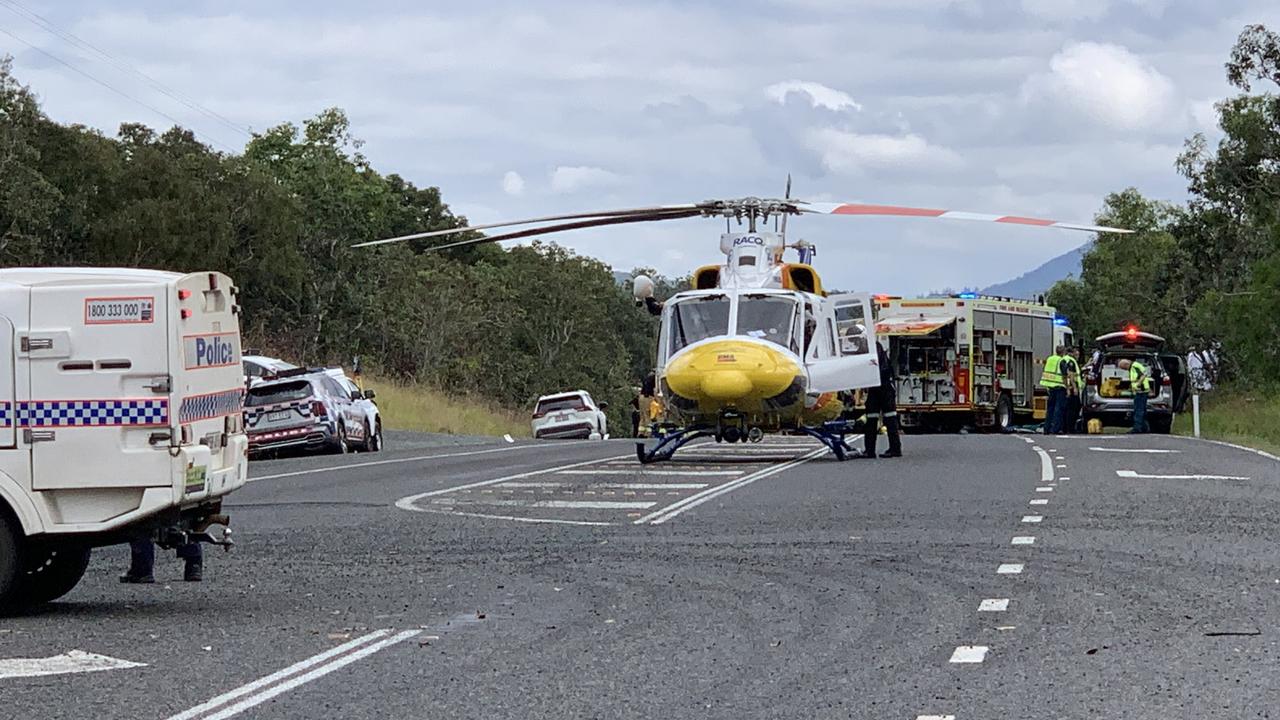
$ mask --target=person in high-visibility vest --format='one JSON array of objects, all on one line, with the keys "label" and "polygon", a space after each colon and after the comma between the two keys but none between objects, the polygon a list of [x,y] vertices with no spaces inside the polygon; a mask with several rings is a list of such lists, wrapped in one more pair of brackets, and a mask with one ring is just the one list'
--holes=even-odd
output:
[{"label": "person in high-visibility vest", "polygon": [[1080,365],[1080,350],[1076,348],[1070,348],[1059,367],[1066,386],[1066,395],[1061,432],[1066,433],[1073,433],[1078,431],[1078,425],[1080,418],[1085,383]]},{"label": "person in high-visibility vest", "polygon": [[1062,426],[1066,403],[1066,386],[1062,366],[1063,361],[1066,350],[1066,346],[1057,346],[1055,353],[1046,359],[1039,385],[1048,390],[1048,397],[1045,420],[1043,430],[1044,434],[1057,434],[1062,432]]},{"label": "person in high-visibility vest", "polygon": [[1147,407],[1152,380],[1150,369],[1138,360],[1131,360],[1126,358],[1118,361],[1117,366],[1122,370],[1127,370],[1129,374],[1129,385],[1133,395],[1133,426],[1130,433],[1149,433],[1149,428],[1146,418]]}]

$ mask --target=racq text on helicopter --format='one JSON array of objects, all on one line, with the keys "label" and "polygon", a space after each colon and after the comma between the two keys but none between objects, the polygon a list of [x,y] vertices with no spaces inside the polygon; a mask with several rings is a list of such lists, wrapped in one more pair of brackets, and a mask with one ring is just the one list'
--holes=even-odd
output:
[{"label": "racq text on helicopter", "polygon": [[[522,225],[540,226],[428,247],[432,251],[599,226],[698,217],[724,217],[731,230],[720,237],[724,263],[696,269],[690,290],[676,294],[661,304],[652,299],[652,282],[642,276],[635,279],[636,298],[662,317],[655,373],[664,415],[654,429],[652,444],[637,443],[637,456],[642,463],[668,459],[683,445],[696,438],[711,436],[722,442],[758,441],[766,432],[800,431],[818,438],[842,461],[851,450],[844,437],[853,430],[840,416],[843,405],[838,393],[880,385],[871,297],[868,293],[827,294],[812,263],[816,249],[806,241],[786,242],[786,218],[802,214],[920,217],[967,220],[1095,232],[1131,232],[1121,229],[1014,216],[852,203],[810,203],[788,199],[746,198],[644,208],[578,213],[435,231],[361,243],[360,247]],[[797,262],[784,262],[786,249],[797,250]]]}]

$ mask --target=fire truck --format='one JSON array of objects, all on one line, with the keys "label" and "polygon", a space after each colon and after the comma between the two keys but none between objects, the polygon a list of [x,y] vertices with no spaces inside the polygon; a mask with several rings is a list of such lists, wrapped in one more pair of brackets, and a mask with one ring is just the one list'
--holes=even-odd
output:
[{"label": "fire truck", "polygon": [[907,298],[876,295],[877,337],[883,338],[896,376],[896,397],[901,424],[907,428],[953,431],[966,427],[1006,432],[1015,425],[1044,419],[1048,397],[1038,388],[1043,365],[1057,345],[1072,345],[1072,331],[1054,309],[1040,302],[964,293],[945,297]]}]

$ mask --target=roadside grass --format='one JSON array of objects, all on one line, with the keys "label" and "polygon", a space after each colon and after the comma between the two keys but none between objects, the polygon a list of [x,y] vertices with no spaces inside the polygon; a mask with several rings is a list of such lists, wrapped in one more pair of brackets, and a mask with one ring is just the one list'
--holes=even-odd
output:
[{"label": "roadside grass", "polygon": [[362,386],[376,390],[376,398],[386,429],[465,435],[479,435],[529,437],[531,432],[529,419],[523,414],[499,407],[487,401],[451,396],[426,386],[403,383],[367,376],[362,379]]},{"label": "roadside grass", "polygon": [[[1225,391],[1217,391],[1201,396],[1201,422],[1202,438],[1227,441],[1280,454],[1280,393],[1252,393]],[[1174,432],[1181,435],[1193,435],[1191,401],[1189,398],[1185,410],[1175,421]]]}]

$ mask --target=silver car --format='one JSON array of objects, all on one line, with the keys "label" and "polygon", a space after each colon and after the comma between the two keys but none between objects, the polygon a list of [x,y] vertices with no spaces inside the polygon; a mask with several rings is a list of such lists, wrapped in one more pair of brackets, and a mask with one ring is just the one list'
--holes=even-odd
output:
[{"label": "silver car", "polygon": [[1086,423],[1092,419],[1099,419],[1104,426],[1124,427],[1132,425],[1133,393],[1129,386],[1128,373],[1117,366],[1121,359],[1138,360],[1150,370],[1153,381],[1147,408],[1147,421],[1153,433],[1170,433],[1175,413],[1181,412],[1188,392],[1186,365],[1181,355],[1164,352],[1165,341],[1162,337],[1131,328],[1127,330],[1097,337],[1098,348],[1084,370],[1086,385],[1082,399],[1082,416]]},{"label": "silver car", "polygon": [[248,436],[250,457],[289,448],[345,453],[366,441],[363,415],[353,402],[350,395],[337,380],[322,371],[297,370],[280,373],[286,377],[254,384],[246,393],[244,407],[244,422]]}]

